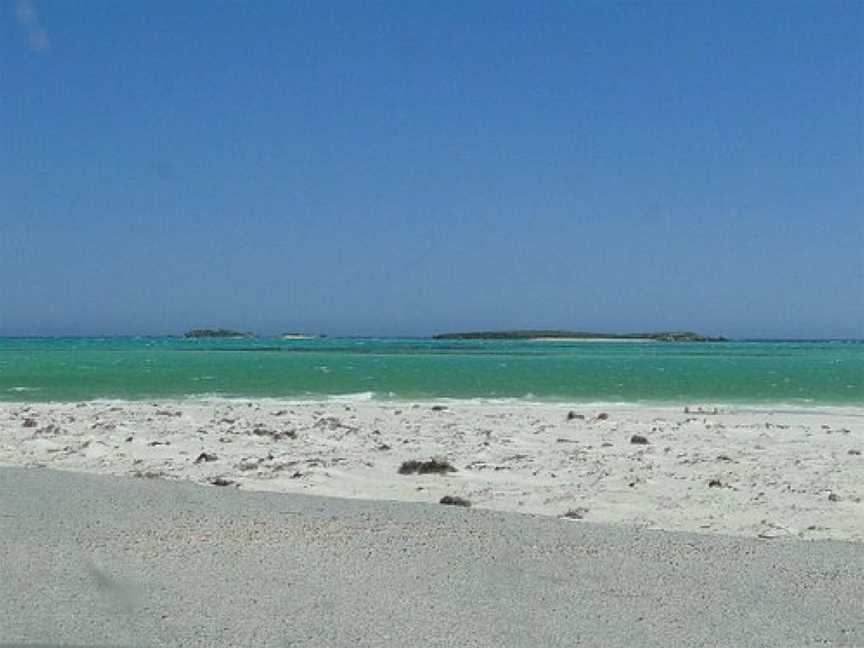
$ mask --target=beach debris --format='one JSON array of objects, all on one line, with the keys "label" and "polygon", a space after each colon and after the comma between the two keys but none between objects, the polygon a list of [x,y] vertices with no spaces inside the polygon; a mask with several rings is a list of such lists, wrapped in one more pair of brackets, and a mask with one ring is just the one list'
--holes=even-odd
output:
[{"label": "beach debris", "polygon": [[440,405],[435,405],[431,407],[432,412],[433,411],[444,411],[448,409],[446,406]]},{"label": "beach debris", "polygon": [[604,412],[602,412],[596,416],[595,419],[601,421],[610,419],[609,418],[609,414]]},{"label": "beach debris", "polygon": [[464,498],[458,496],[448,495],[444,495],[439,501],[440,504],[448,505],[452,505],[464,507],[471,507],[471,502]]},{"label": "beach debris", "polygon": [[315,427],[325,428],[329,430],[334,430],[344,426],[341,421],[338,417],[331,416],[323,417],[317,420],[314,424]]},{"label": "beach debris", "polygon": [[146,445],[153,447],[163,445],[171,445],[170,441],[165,441],[155,440],[150,442]]},{"label": "beach debris", "polygon": [[734,462],[734,460],[730,457],[729,456],[724,454],[721,454],[717,456],[717,460],[719,461],[730,462]]},{"label": "beach debris", "polygon": [[610,442],[606,441],[606,442],[601,443],[601,447],[611,447],[614,445]]},{"label": "beach debris", "polygon": [[213,485],[222,487],[232,485],[236,483],[235,481],[226,478],[221,476],[217,476],[217,477],[209,479],[209,483]]},{"label": "beach debris", "polygon": [[761,539],[774,539],[782,537],[787,537],[794,534],[787,528],[763,518],[761,522],[763,530],[757,534],[757,537]]},{"label": "beach debris", "polygon": [[577,413],[577,412],[571,410],[567,414],[566,418],[568,421],[577,420],[583,420],[585,419],[585,415]]},{"label": "beach debris", "polygon": [[711,479],[708,483],[708,487],[711,488],[718,487],[722,487],[722,484],[720,480],[715,478],[716,479]]},{"label": "beach debris", "polygon": [[125,438],[125,442],[129,442],[133,441],[134,437],[133,435],[130,435]]},{"label": "beach debris", "polygon": [[132,474],[134,477],[150,479],[156,479],[165,476],[165,474],[163,471],[155,470],[149,470],[143,471],[139,470],[135,470]]},{"label": "beach debris", "polygon": [[178,411],[161,410],[157,410],[155,413],[156,415],[161,416],[178,417],[182,416],[182,412]]},{"label": "beach debris", "polygon": [[341,429],[347,431],[348,433],[357,432],[358,428],[344,423],[337,417],[333,416],[326,416],[318,419],[313,425],[315,428],[324,429],[331,431],[335,431]]},{"label": "beach debris", "polygon": [[649,443],[649,440],[644,436],[637,434],[631,435],[630,442],[632,444],[638,444],[643,445]]},{"label": "beach debris", "polygon": [[451,465],[447,460],[432,459],[427,461],[411,460],[403,462],[398,469],[398,473],[403,475],[412,474],[428,474],[432,473],[439,474],[443,474],[449,472],[455,472],[456,468]]},{"label": "beach debris", "polygon": [[387,451],[391,449],[391,446],[385,443],[386,444],[381,444],[377,446],[377,450],[382,451]]},{"label": "beach debris", "polygon": [[198,456],[194,461],[195,465],[203,462],[207,462],[216,461],[218,458],[216,454],[204,452],[201,452]]},{"label": "beach debris", "polygon": [[28,418],[25,418],[23,423],[23,427],[28,428],[30,428],[37,427],[38,423],[35,418],[30,417],[26,417]]},{"label": "beach debris", "polygon": [[287,438],[292,439],[297,439],[297,434],[295,430],[276,431],[264,428],[262,425],[253,429],[252,434],[259,436],[267,436],[276,441]]},{"label": "beach debris", "polygon": [[257,469],[261,463],[266,460],[264,458],[256,459],[247,458],[243,458],[238,462],[237,467],[240,471],[245,471]]},{"label": "beach debris", "polygon": [[860,449],[849,449],[847,453],[849,455],[860,455],[862,454]]},{"label": "beach debris", "polygon": [[833,493],[829,493],[828,498],[829,502],[838,502],[842,500],[842,498],[838,495],[837,494],[832,492]]},{"label": "beach debris", "polygon": [[35,435],[61,435],[64,431],[62,427],[52,424],[48,425],[43,427],[36,430]]},{"label": "beach debris", "polygon": [[719,415],[721,413],[718,407],[710,408],[711,409],[700,407],[692,408],[688,406],[684,406],[684,413],[687,414],[715,415]]},{"label": "beach debris", "polygon": [[584,518],[589,511],[589,509],[584,507],[579,507],[568,509],[565,513],[560,516],[563,518],[580,520]]}]

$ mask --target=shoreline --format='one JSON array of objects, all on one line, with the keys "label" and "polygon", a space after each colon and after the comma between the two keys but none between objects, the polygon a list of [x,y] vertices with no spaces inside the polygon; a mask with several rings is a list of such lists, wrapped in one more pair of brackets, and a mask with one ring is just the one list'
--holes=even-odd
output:
[{"label": "shoreline", "polygon": [[[232,488],[379,500],[434,502],[447,495],[467,498],[475,507],[556,517],[572,512],[587,521],[650,528],[753,537],[832,538],[864,542],[864,487],[857,478],[864,466],[864,406],[819,406],[791,409],[727,407],[713,404],[679,405],[450,400],[397,401],[197,398],[137,401],[107,400],[64,403],[0,402],[0,465],[37,466],[80,472],[184,480],[203,484],[226,483]],[[403,461],[448,460],[456,470],[443,475],[400,475],[398,470]],[[647,442],[632,442],[635,434]]]},{"label": "shoreline", "polygon": [[788,400],[715,400],[704,398],[656,400],[652,399],[628,400],[581,399],[572,397],[557,396],[539,397],[535,395],[494,397],[488,396],[465,397],[434,395],[410,396],[383,395],[372,391],[331,394],[310,394],[306,396],[266,396],[232,395],[220,393],[199,393],[168,397],[156,395],[133,397],[100,397],[79,399],[20,400],[23,395],[38,392],[41,388],[15,387],[5,391],[17,395],[17,399],[0,397],[0,406],[55,405],[76,405],[80,403],[101,403],[128,404],[161,402],[166,403],[273,402],[284,403],[371,402],[396,405],[433,405],[437,403],[530,406],[540,405],[582,407],[632,407],[681,409],[685,407],[718,408],[733,411],[751,411],[794,412],[848,410],[853,414],[857,411],[864,417],[864,401],[816,401],[812,399]]}]

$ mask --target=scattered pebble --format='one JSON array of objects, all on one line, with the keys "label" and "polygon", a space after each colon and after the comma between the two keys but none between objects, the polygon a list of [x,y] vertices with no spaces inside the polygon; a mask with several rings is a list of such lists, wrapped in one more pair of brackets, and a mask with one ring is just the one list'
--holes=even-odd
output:
[{"label": "scattered pebble", "polygon": [[637,434],[631,435],[630,442],[632,444],[639,444],[643,445],[649,443],[649,440],[644,436]]},{"label": "scattered pebble", "polygon": [[209,462],[216,461],[218,458],[216,454],[204,452],[201,452],[198,456],[194,461],[195,465],[204,462]]},{"label": "scattered pebble", "polygon": [[464,507],[471,507],[471,502],[464,498],[458,496],[446,495],[439,500],[440,504],[448,505],[452,505]]},{"label": "scattered pebble", "polygon": [[582,507],[575,508],[570,508],[560,517],[568,519],[575,519],[579,520],[584,519],[585,515],[589,512],[589,509]]},{"label": "scattered pebble", "polygon": [[277,431],[271,430],[261,427],[253,429],[253,434],[257,436],[268,436],[275,441],[281,440],[286,438],[293,439],[298,438],[295,430]]},{"label": "scattered pebble", "polygon": [[708,487],[714,488],[715,487],[722,487],[722,482],[718,479],[711,479],[708,483]]}]

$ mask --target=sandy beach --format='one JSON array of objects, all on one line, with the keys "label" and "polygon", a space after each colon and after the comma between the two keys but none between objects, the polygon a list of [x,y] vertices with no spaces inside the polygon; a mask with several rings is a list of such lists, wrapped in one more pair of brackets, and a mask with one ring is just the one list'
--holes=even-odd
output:
[{"label": "sandy beach", "polygon": [[698,646],[861,646],[864,642],[862,618],[864,544],[833,541],[765,540],[666,532],[425,504],[328,498],[200,487],[190,483],[96,476],[42,469],[0,468],[0,554],[3,558],[0,598],[0,642],[33,646],[402,646],[407,645],[492,647],[553,646],[643,647]]},{"label": "sandy beach", "polygon": [[[667,406],[458,401],[408,402],[347,400],[305,401],[204,399],[154,402],[0,403],[0,464],[157,479],[186,480],[213,488],[272,491],[351,498],[435,503],[448,494],[469,500],[474,508],[525,513],[647,528],[765,538],[864,540],[864,407],[775,408],[713,405]],[[454,469],[440,474],[399,474],[404,461],[447,461]]]}]

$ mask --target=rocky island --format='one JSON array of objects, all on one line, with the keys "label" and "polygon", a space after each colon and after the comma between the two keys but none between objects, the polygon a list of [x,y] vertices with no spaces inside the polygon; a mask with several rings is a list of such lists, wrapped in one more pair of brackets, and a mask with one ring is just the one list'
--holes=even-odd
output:
[{"label": "rocky island", "polygon": [[567,339],[594,340],[642,340],[684,342],[719,342],[728,341],[723,337],[715,337],[702,335],[691,331],[670,331],[639,333],[603,333],[579,331],[557,330],[514,330],[510,331],[488,331],[447,333],[433,335],[433,339],[443,340],[464,339]]},{"label": "rocky island", "polygon": [[253,338],[257,336],[251,332],[234,331],[234,330],[218,328],[219,329],[194,329],[184,333],[184,338],[212,338],[216,337],[221,338]]}]

